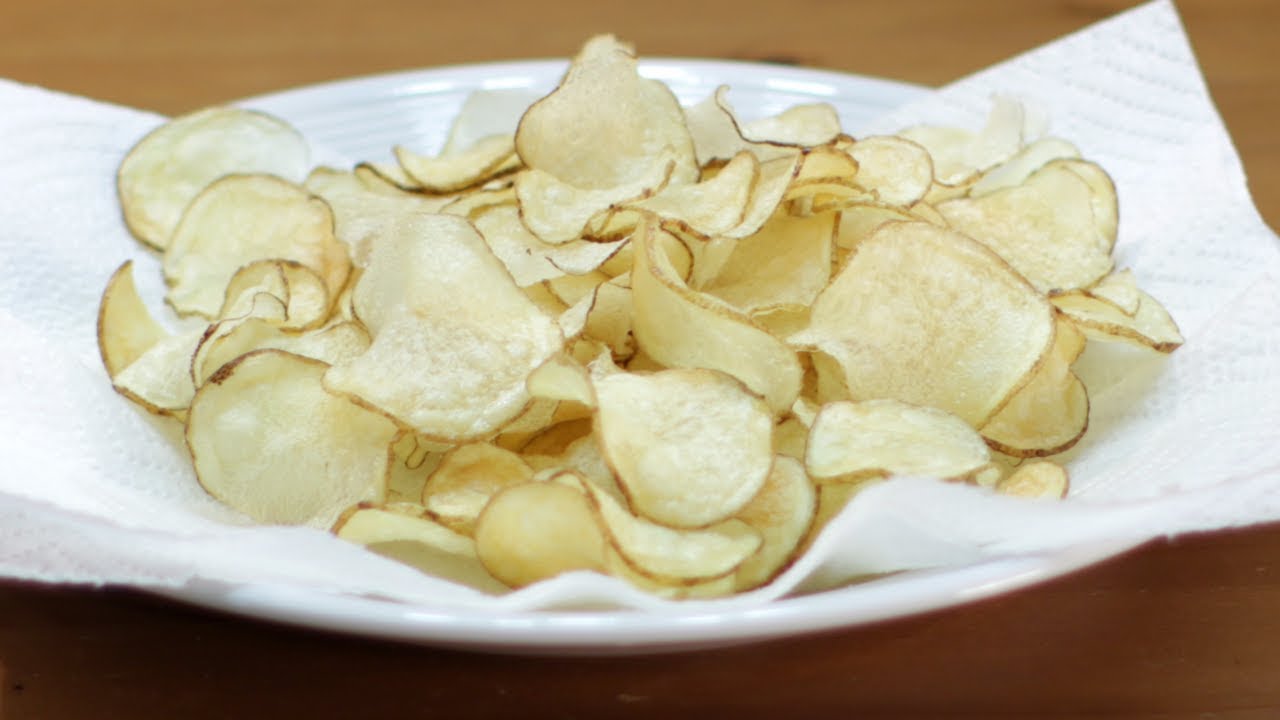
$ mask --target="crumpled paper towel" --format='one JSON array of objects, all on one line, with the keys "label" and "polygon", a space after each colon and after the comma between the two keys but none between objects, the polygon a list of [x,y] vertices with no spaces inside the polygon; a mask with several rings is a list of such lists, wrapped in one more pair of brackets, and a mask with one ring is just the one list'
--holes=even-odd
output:
[{"label": "crumpled paper towel", "polygon": [[[1208,93],[1172,4],[1156,1],[956,83],[861,130],[891,130],[920,122],[979,127],[994,94],[1017,96],[1046,111],[1052,133],[1070,139],[1114,176],[1122,203],[1117,265],[1133,268],[1142,286],[1168,305],[1188,340],[1170,359],[1143,352],[1090,351],[1079,368],[1091,387],[1091,432],[1072,453],[1073,496],[1060,504],[1030,502],[924,479],[900,479],[861,494],[805,557],[770,587],[714,604],[740,606],[769,602],[822,575],[824,582],[865,573],[965,563],[1007,553],[1038,552],[1280,519],[1280,247],[1251,204],[1241,166]],[[98,298],[111,271],[126,257],[139,258],[143,292],[159,298],[159,271],[121,226],[112,177],[122,154],[161,117],[7,82],[0,82],[0,456],[0,576],[44,581],[174,588],[193,580],[295,586],[328,593],[366,594],[441,607],[517,609],[596,605],[675,611],[679,604],[658,600],[610,579],[578,572],[497,599],[439,581],[313,530],[251,526],[199,490],[173,424],[149,418],[112,391],[97,355],[94,328]]]}]

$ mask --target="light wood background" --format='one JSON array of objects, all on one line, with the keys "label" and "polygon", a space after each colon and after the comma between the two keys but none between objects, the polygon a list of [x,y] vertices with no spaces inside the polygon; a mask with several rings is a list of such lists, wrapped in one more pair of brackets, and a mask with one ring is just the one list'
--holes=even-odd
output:
[{"label": "light wood background", "polygon": [[[66,589],[0,582],[0,718],[474,717],[610,717],[685,716],[919,718],[1184,718],[1230,720],[1280,718],[1280,525],[1159,542],[1068,578],[998,599],[881,625],[714,652],[607,660],[503,658],[393,645],[289,629],[208,613],[125,591]],[[416,67],[486,60],[564,56],[593,32],[612,31],[636,43],[642,54],[765,59],[939,85],[1135,4],[1120,0],[679,1],[427,2],[420,0],[230,0],[189,4],[170,0],[3,0],[0,4],[0,76],[169,113],[310,82]],[[1280,217],[1280,3],[1272,0],[1183,0],[1179,6],[1215,97],[1242,155],[1258,207],[1274,228]]]}]

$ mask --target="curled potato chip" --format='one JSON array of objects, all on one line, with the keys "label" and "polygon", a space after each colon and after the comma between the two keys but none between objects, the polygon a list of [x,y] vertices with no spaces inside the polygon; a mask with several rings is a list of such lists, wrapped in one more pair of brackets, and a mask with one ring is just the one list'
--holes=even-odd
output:
[{"label": "curled potato chip", "polygon": [[180,313],[215,317],[224,303],[227,284],[241,267],[261,259],[293,260],[316,273],[331,296],[336,296],[345,282],[351,267],[344,246],[335,238],[332,213],[326,203],[299,186],[267,175],[231,175],[215,181],[192,201],[173,234],[163,260],[164,275],[170,286],[167,301]]},{"label": "curled potato chip", "polygon": [[394,151],[397,161],[409,179],[415,181],[420,188],[432,193],[445,193],[461,190],[481,183],[499,174],[513,170],[518,166],[519,160],[515,153],[514,137],[500,134],[481,139],[469,147],[433,157],[422,156],[402,147],[396,147]]},{"label": "curled potato chip", "polygon": [[638,573],[656,581],[675,584],[694,584],[731,574],[759,548],[762,542],[759,532],[746,523],[736,519],[726,520],[702,529],[676,529],[652,522],[631,514],[608,493],[572,473],[559,473],[552,480],[580,489],[586,496],[613,549]]},{"label": "curled potato chip", "polygon": [[742,312],[750,313],[808,306],[829,281],[831,269],[831,256],[839,216],[835,213],[825,213],[804,217],[797,217],[779,212],[756,233],[736,241],[729,256],[715,277],[700,289],[729,303]]},{"label": "curled potato chip", "polygon": [[1125,269],[1113,272],[1084,292],[1091,297],[1110,303],[1125,314],[1131,316],[1136,315],[1142,299],[1141,293],[1131,270]]},{"label": "curled potato chip", "polygon": [[780,411],[788,408],[799,394],[802,372],[796,354],[775,338],[752,323],[746,316],[717,298],[692,290],[681,281],[659,244],[658,236],[664,234],[646,219],[638,228],[632,242],[636,243],[635,268],[632,274],[633,332],[640,348],[659,363],[671,367],[698,367],[719,370],[738,379],[754,392],[761,394],[771,408]]},{"label": "curled potato chip", "polygon": [[411,502],[416,504],[420,503],[427,476],[438,466],[444,455],[445,451],[422,439],[414,432],[407,430],[400,430],[389,448],[388,467],[384,483],[386,490],[386,501],[390,503]]},{"label": "curled potato chip", "polygon": [[807,534],[815,516],[816,508],[816,491],[809,479],[801,462],[793,458],[779,456],[776,461],[764,485],[754,498],[735,516],[761,533],[761,547],[735,570],[735,589],[740,591],[766,584],[783,571],[794,558],[800,543]]},{"label": "curled potato chip", "polygon": [[534,481],[505,488],[494,495],[479,515],[474,530],[476,552],[484,567],[495,577],[511,587],[521,587],[568,572],[580,570],[605,571],[606,535],[584,491],[580,488],[558,483]]},{"label": "curled potato chip", "polygon": [[549,173],[536,169],[521,173],[515,180],[515,192],[520,204],[520,216],[527,227],[536,237],[546,243],[559,244],[581,239],[592,218],[606,213],[611,207],[639,201],[649,197],[667,184],[674,166],[669,164],[655,169],[653,174],[625,184],[596,189],[582,189],[565,182]]},{"label": "curled potato chip", "polygon": [[423,489],[421,502],[425,510],[440,523],[461,534],[471,535],[477,518],[493,495],[505,488],[530,481],[534,471],[516,453],[485,443],[474,443],[459,446],[445,454],[437,468],[428,476]]},{"label": "curled potato chip", "polygon": [[1089,400],[1087,389],[1071,369],[1071,365],[1084,349],[1085,341],[1083,334],[1070,321],[1059,319],[1054,346],[1029,379],[991,419],[979,429],[990,446],[1013,457],[1037,457],[1055,454],[1069,449],[1083,436],[1088,426]]},{"label": "curled potato chip", "polygon": [[224,366],[197,391],[189,409],[186,431],[187,442],[199,482],[214,497],[258,522],[309,525],[328,529],[343,510],[357,502],[382,500],[389,447],[397,429],[387,418],[327,392],[321,384],[326,364],[277,350],[257,350]]},{"label": "curled potato chip", "polygon": [[863,188],[873,191],[878,202],[895,207],[908,207],[923,199],[933,181],[933,166],[931,157],[923,147],[906,139],[892,136],[871,136],[856,141],[843,150],[857,163],[856,181]]},{"label": "curled potato chip", "polygon": [[155,320],[137,293],[132,271],[132,261],[123,264],[113,273],[101,298],[97,326],[98,346],[102,360],[116,390],[152,413],[183,419],[196,389],[189,374],[190,359],[202,337],[200,330],[171,334]]},{"label": "curled potato chip", "polygon": [[390,508],[358,505],[343,514],[335,524],[333,531],[338,538],[365,546],[372,551],[411,566],[427,574],[493,594],[504,593],[508,588],[495,580],[480,563],[473,541],[422,515],[418,506]]},{"label": "curled potato chip", "polygon": [[937,407],[979,427],[1025,383],[1050,348],[1054,337],[1054,314],[1047,300],[991,251],[964,236],[926,223],[888,223],[858,245],[842,270],[813,303],[810,327],[789,338],[793,345],[814,347],[828,354],[841,368],[850,399],[892,398],[918,405]]},{"label": "curled potato chip", "polygon": [[149,133],[129,151],[118,169],[117,188],[126,225],[139,240],[157,249],[167,249],[172,234],[188,205],[209,184],[222,176],[234,173],[258,173],[276,175],[288,180],[300,180],[307,171],[310,152],[305,140],[295,129],[278,119],[260,112],[228,107],[215,107],[198,111],[169,121]]},{"label": "curled potato chip", "polygon": [[433,439],[459,442],[490,436],[522,412],[531,399],[524,384],[528,374],[563,347],[560,328],[522,293],[476,231],[463,219],[444,215],[416,214],[404,216],[377,244],[355,290],[355,310],[374,341],[365,353],[331,368],[325,378],[326,388],[355,397]]},{"label": "curled potato chip", "polygon": [[519,207],[515,203],[493,205],[483,208],[472,217],[473,223],[493,252],[503,263],[519,286],[524,287],[567,274],[582,275],[597,269],[619,250],[626,239],[609,242],[591,242],[584,240],[574,240],[559,244],[546,243],[531,232],[521,219]]},{"label": "curled potato chip", "polygon": [[547,174],[568,185],[585,190],[594,190],[656,183],[655,178],[669,177],[673,185],[695,181],[699,174],[693,146],[678,100],[663,83],[639,76],[633,50],[607,34],[591,38],[573,60],[558,88],[528,109],[520,121],[515,138],[516,150],[527,167]]},{"label": "curled potato chip", "polygon": [[1062,139],[1049,137],[1041,139],[1024,147],[1006,161],[986,171],[971,187],[968,193],[970,197],[979,197],[1004,188],[1020,185],[1033,173],[1053,160],[1079,157],[1079,151],[1074,145]]},{"label": "curled potato chip", "polygon": [[675,527],[699,527],[729,518],[742,508],[764,484],[772,463],[772,417],[768,408],[729,376],[709,370],[669,370],[646,376],[620,372],[594,381],[598,404],[595,429],[603,454],[615,472],[634,512],[649,519]]},{"label": "curled potato chip", "polygon": [[1138,306],[1133,314],[1128,314],[1111,301],[1082,292],[1065,293],[1050,298],[1055,307],[1066,315],[1090,337],[1104,340],[1123,341],[1166,353],[1171,352],[1183,344],[1184,338],[1172,317],[1159,301],[1135,286],[1138,297]]},{"label": "curled potato chip", "polygon": [[221,319],[238,318],[249,315],[259,295],[270,295],[283,304],[283,317],[273,320],[281,330],[305,330],[317,327],[326,321],[332,305],[330,293],[323,280],[312,270],[294,261],[271,259],[252,262],[240,268],[229,280],[225,290],[223,303],[217,317]]},{"label": "curled potato chip", "polygon": [[871,400],[857,403],[845,401],[825,404],[814,419],[805,455],[805,469],[818,482],[850,482],[875,477],[907,475],[948,479],[967,479],[991,463],[989,451],[981,436],[961,418],[935,408],[918,406],[894,400]]}]

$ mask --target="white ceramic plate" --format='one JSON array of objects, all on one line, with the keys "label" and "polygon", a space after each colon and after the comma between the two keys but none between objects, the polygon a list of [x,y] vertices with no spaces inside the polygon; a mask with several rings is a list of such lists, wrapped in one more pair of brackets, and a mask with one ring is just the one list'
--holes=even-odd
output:
[{"label": "white ceramic plate", "polygon": [[[761,608],[728,612],[695,611],[655,614],[635,611],[494,613],[450,610],[276,586],[197,584],[164,593],[182,601],[252,617],[323,630],[424,644],[496,652],[534,654],[622,654],[707,648],[854,626],[949,607],[1002,593],[1061,575],[1128,549],[1132,542],[1071,548],[1059,553],[1004,558],[964,567],[903,573],[828,592],[778,601]],[[471,91],[503,89],[544,93],[554,87],[566,64],[561,60],[450,67],[346,80],[248,99],[241,103],[287,118],[315,144],[350,160],[385,160],[396,143],[432,152],[442,144],[452,118]],[[721,84],[730,84],[733,105],[747,118],[776,113],[796,103],[822,101],[837,107],[847,131],[856,133],[865,122],[925,92],[917,86],[853,75],[749,63],[695,60],[651,60],[642,62],[642,73],[665,81],[684,104],[700,101]]]}]

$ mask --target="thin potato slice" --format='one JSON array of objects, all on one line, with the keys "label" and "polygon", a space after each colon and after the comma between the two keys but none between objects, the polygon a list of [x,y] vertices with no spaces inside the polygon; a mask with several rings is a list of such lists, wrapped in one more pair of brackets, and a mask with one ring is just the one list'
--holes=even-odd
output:
[{"label": "thin potato slice", "polygon": [[1176,323],[1166,309],[1152,296],[1135,288],[1139,296],[1137,311],[1132,315],[1127,314],[1110,301],[1079,292],[1068,293],[1052,297],[1052,303],[1080,327],[1091,338],[1127,342],[1165,353],[1171,352],[1183,344],[1184,339]]},{"label": "thin potato slice", "polygon": [[170,286],[167,300],[180,314],[196,314],[211,318],[216,316],[224,303],[226,286],[242,266],[262,259],[292,260],[314,271],[332,297],[338,295],[351,268],[345,248],[334,236],[333,214],[326,203],[297,185],[266,175],[231,175],[214,182],[193,200],[174,232],[163,261],[164,274]]},{"label": "thin potato slice", "polygon": [[755,234],[735,242],[732,252],[714,279],[703,287],[703,291],[726,301],[744,313],[750,313],[808,306],[825,287],[830,277],[832,249],[839,216],[835,213],[824,213],[807,217],[797,217],[779,212]]},{"label": "thin potato slice", "polygon": [[1114,268],[1110,252],[1112,242],[1095,218],[1091,187],[1078,175],[1060,165],[1050,164],[1032,174],[1024,183],[976,198],[953,200],[939,204],[937,208],[951,226],[994,250],[1042,292],[1060,292],[1088,288]]},{"label": "thin potato slice", "polygon": [[495,577],[511,587],[521,587],[568,572],[583,570],[605,572],[606,534],[585,492],[580,488],[558,483],[534,481],[506,488],[495,494],[480,514],[475,525],[475,545],[477,554],[486,569]]},{"label": "thin potato slice", "polygon": [[1084,349],[1084,335],[1069,320],[1059,320],[1054,347],[1028,381],[980,430],[989,445],[1001,452],[1014,457],[1039,457],[1064,452],[1080,440],[1087,428],[1090,408],[1087,388],[1071,370],[1071,365]]},{"label": "thin potato slice", "polygon": [[862,187],[873,191],[879,202],[890,206],[906,208],[923,199],[933,181],[933,170],[932,159],[923,147],[906,139],[892,136],[873,136],[860,139],[844,150],[857,164],[856,182]]},{"label": "thin potato slice", "polygon": [[810,327],[788,339],[793,345],[814,347],[828,354],[841,367],[851,400],[889,398],[945,410],[978,427],[988,419],[1026,382],[1054,340],[1054,314],[1047,300],[993,253],[965,236],[924,223],[888,223],[859,244],[841,272],[815,301]]},{"label": "thin potato slice", "polygon": [[475,443],[460,446],[446,453],[437,467],[427,479],[423,489],[421,503],[430,516],[453,531],[468,536],[472,534],[477,517],[492,497],[502,489],[530,481],[534,471],[516,453],[485,443]]},{"label": "thin potato slice", "polygon": [[220,177],[234,173],[259,173],[279,176],[287,180],[300,180],[308,169],[310,151],[306,142],[296,130],[280,120],[260,112],[228,107],[213,107],[171,120],[149,133],[130,150],[118,169],[117,187],[125,223],[138,240],[160,250],[167,248],[172,234],[188,205],[208,185]]},{"label": "thin potato slice", "polygon": [[1136,284],[1136,280],[1131,270],[1123,269],[1112,273],[1105,277],[1092,287],[1084,291],[1091,297],[1108,302],[1127,315],[1132,316],[1136,315],[1142,300],[1141,292]]},{"label": "thin potato slice", "polygon": [[97,326],[98,344],[101,358],[116,390],[152,413],[182,419],[196,391],[189,372],[190,359],[202,337],[201,330],[171,334],[154,319],[138,294],[129,261],[121,265],[111,277],[101,299]]},{"label": "thin potato slice", "polygon": [[477,185],[498,174],[515,169],[518,164],[513,137],[509,135],[495,135],[480,140],[470,147],[453,153],[430,157],[420,155],[402,147],[395,147],[394,152],[397,161],[407,176],[421,188],[431,193],[448,193]]},{"label": "thin potato slice", "polygon": [[[652,213],[667,220],[679,222],[690,231],[708,237],[730,231],[741,224],[753,191],[759,178],[759,161],[747,151],[737,155],[712,178],[695,184],[675,185],[667,187],[652,197],[624,204],[629,208]],[[633,228],[636,216],[630,213]]]},{"label": "thin potato slice", "polygon": [[769,407],[779,412],[788,408],[799,394],[802,372],[797,355],[781,342],[751,322],[746,316],[717,298],[691,290],[677,275],[659,244],[662,232],[646,219],[636,230],[635,268],[632,274],[633,332],[640,348],[661,364],[670,367],[698,367],[718,370],[733,376],[764,397]]},{"label": "thin potato slice", "polygon": [[527,389],[532,397],[550,400],[574,402],[589,408],[596,407],[596,400],[591,378],[587,370],[570,356],[563,354],[559,354],[551,357],[529,375],[526,381]]},{"label": "thin potato slice", "polygon": [[521,413],[531,400],[524,383],[528,374],[561,349],[563,342],[558,325],[523,294],[475,230],[465,220],[445,215],[416,214],[403,217],[378,243],[355,291],[355,311],[374,339],[368,352],[333,366],[325,376],[326,387],[386,412],[400,422],[435,440],[459,442],[490,436]]},{"label": "thin potato slice", "polygon": [[493,594],[499,594],[508,590],[485,570],[476,552],[475,544],[469,537],[459,534],[419,513],[410,512],[413,506],[392,509],[372,506],[356,506],[344,514],[334,526],[333,531],[338,538],[366,546],[371,551],[411,566],[427,574]]},{"label": "thin potato slice", "polygon": [[283,329],[271,318],[255,314],[241,319],[223,320],[211,327],[193,355],[191,363],[192,378],[201,385],[222,366],[238,357],[254,350],[268,348],[282,350],[329,364],[345,362],[366,351],[371,342],[368,334],[359,323],[344,321],[317,330],[293,332]]},{"label": "thin potato slice", "polygon": [[729,519],[703,529],[675,529],[634,516],[606,492],[572,473],[561,473],[553,478],[552,482],[579,488],[584,492],[606,533],[611,547],[639,574],[659,582],[684,585],[698,583],[731,574],[759,548],[762,542],[759,532],[741,520]]},{"label": "thin potato slice", "polygon": [[704,526],[729,518],[745,506],[765,482],[772,463],[772,417],[768,408],[729,376],[709,370],[669,370],[646,376],[623,372],[596,379],[595,387],[599,405],[594,427],[604,455],[615,472],[634,512],[664,525],[686,528]]},{"label": "thin potato slice", "polygon": [[583,189],[569,184],[542,170],[534,169],[520,173],[515,181],[515,192],[520,205],[520,215],[527,228],[541,241],[555,245],[577,240],[583,237],[589,222],[595,217],[609,211],[611,207],[640,201],[653,195],[667,185],[673,165],[655,168],[653,174],[629,183],[598,189]]},{"label": "thin potato slice", "polygon": [[1061,499],[1066,497],[1069,487],[1069,477],[1065,468],[1050,461],[1035,461],[1020,465],[1011,474],[996,485],[995,490],[1001,494],[1038,499]]},{"label": "thin potato slice", "polygon": [[389,451],[387,472],[384,484],[386,489],[386,502],[391,503],[407,502],[420,503],[426,480],[443,458],[444,452],[419,438],[413,431],[401,430],[393,441]]},{"label": "thin potato slice", "polygon": [[894,400],[870,400],[862,402],[834,402],[823,406],[814,420],[805,454],[805,469],[818,482],[851,482],[874,477],[905,475],[955,480],[968,479],[991,462],[989,451],[981,436],[960,418],[935,408],[918,406]]},{"label": "thin potato slice", "polygon": [[346,508],[362,501],[381,501],[390,447],[397,427],[385,417],[327,392],[320,382],[327,366],[323,363],[276,350],[258,350],[227,364],[196,392],[188,414],[186,437],[199,482],[212,496],[259,522],[273,524],[301,524],[328,529]]},{"label": "thin potato slice", "polygon": [[493,252],[503,263],[519,286],[524,287],[567,274],[582,275],[597,269],[619,250],[626,239],[610,242],[594,242],[575,240],[559,244],[545,243],[531,232],[521,219],[519,207],[514,204],[501,204],[483,208],[471,220]]},{"label": "thin potato slice", "polygon": [[1077,158],[1081,155],[1075,146],[1063,139],[1050,137],[1041,139],[1024,147],[1002,164],[988,170],[969,189],[969,197],[979,197],[1001,189],[1020,185],[1032,174],[1051,161],[1067,158]]},{"label": "thin potato slice", "polygon": [[692,142],[678,100],[662,82],[639,77],[634,51],[611,36],[602,34],[589,40],[574,59],[557,89],[531,106],[521,119],[515,137],[517,152],[528,167],[545,173],[565,184],[588,191],[653,183],[655,178],[670,177],[673,185],[696,181],[699,173]]},{"label": "thin potato slice", "polygon": [[778,457],[765,484],[751,502],[735,516],[757,530],[763,539],[760,548],[735,570],[735,591],[744,591],[766,584],[783,571],[794,558],[800,543],[808,532],[816,513],[816,492],[800,461],[790,457]]}]

